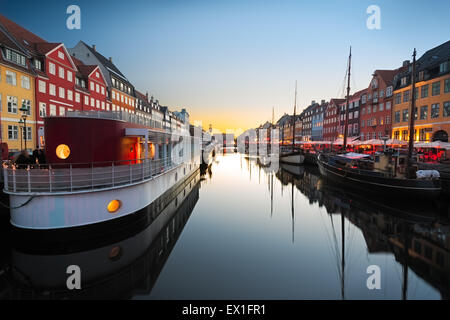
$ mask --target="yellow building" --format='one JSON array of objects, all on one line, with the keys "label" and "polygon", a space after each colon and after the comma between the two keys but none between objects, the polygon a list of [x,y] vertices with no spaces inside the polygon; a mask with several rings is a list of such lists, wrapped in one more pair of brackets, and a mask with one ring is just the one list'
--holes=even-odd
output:
[{"label": "yellow building", "polygon": [[[10,154],[21,150],[26,148],[30,151],[36,147],[35,128],[36,123],[35,96],[35,77],[31,67],[31,61],[10,38],[0,31],[0,105],[1,119],[0,123],[1,143],[6,143]],[[24,105],[27,109],[26,113],[20,110]],[[26,128],[23,124],[26,123]]]},{"label": "yellow building", "polygon": [[[447,142],[450,131],[450,54],[450,41],[440,46],[430,50],[423,55],[417,62],[416,96],[415,129],[414,141],[432,141],[439,140]],[[397,75],[397,79],[394,94],[393,123],[392,135],[394,139],[409,140],[409,112],[411,107],[412,89],[410,72]]]}]

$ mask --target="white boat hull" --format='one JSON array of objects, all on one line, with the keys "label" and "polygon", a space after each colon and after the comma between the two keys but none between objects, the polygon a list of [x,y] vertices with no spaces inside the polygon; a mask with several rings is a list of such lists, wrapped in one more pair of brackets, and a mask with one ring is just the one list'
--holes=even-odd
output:
[{"label": "white boat hull", "polygon": [[280,162],[285,163],[291,164],[295,164],[300,165],[298,164],[303,164],[305,158],[304,155],[300,154],[297,154],[293,155],[280,155]]},{"label": "white boat hull", "polygon": [[[198,169],[198,163],[193,162],[189,163],[184,163],[150,179],[127,185],[99,190],[87,190],[83,191],[41,195],[34,195],[15,193],[10,193],[10,204],[11,224],[18,228],[31,229],[56,229],[85,226],[116,219],[133,213],[147,206],[171,188],[182,182]],[[120,209],[114,213],[110,213],[107,209],[108,203],[112,200],[121,200]]]}]

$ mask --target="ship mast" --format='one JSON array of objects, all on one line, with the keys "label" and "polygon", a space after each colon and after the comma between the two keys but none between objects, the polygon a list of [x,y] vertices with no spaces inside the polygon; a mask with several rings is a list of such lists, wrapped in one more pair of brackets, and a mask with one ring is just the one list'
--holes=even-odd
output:
[{"label": "ship mast", "polygon": [[350,45],[350,50],[348,64],[348,80],[347,87],[346,106],[345,116],[344,129],[343,149],[345,152],[347,145],[348,123],[348,116],[349,104],[350,92],[350,88],[351,60],[351,47]]},{"label": "ship mast", "polygon": [[294,151],[295,147],[295,123],[296,111],[296,107],[297,89],[297,81],[296,79],[295,86],[295,95],[294,106],[293,123],[293,138],[292,147],[292,151]]},{"label": "ship mast", "polygon": [[407,162],[407,178],[411,179],[412,177],[411,169],[412,161],[412,153],[414,145],[414,134],[415,112],[415,94],[416,90],[415,85],[415,79],[416,49],[414,49],[413,56],[411,83],[412,88],[411,89],[412,96],[411,99],[411,107],[409,113],[409,142]]}]

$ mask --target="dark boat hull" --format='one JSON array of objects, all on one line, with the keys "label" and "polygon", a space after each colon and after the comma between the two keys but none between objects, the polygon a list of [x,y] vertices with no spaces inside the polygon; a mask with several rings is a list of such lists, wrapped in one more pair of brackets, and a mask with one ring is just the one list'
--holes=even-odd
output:
[{"label": "dark boat hull", "polygon": [[440,180],[424,180],[387,178],[383,177],[364,175],[352,170],[347,170],[333,166],[323,160],[321,156],[319,155],[317,162],[321,174],[325,177],[351,186],[357,188],[362,187],[371,192],[377,192],[382,193],[387,196],[395,197],[400,196],[415,196],[423,198],[437,198],[442,192]]}]

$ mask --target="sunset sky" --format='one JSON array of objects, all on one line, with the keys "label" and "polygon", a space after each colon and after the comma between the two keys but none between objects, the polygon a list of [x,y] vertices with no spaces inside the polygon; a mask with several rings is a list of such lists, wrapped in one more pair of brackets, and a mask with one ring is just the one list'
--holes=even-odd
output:
[{"label": "sunset sky", "polygon": [[[51,42],[64,42],[67,47],[72,47],[80,40],[96,45],[97,49],[107,57],[112,56],[116,65],[141,92],[147,91],[173,110],[185,107],[190,112],[191,121],[200,120],[205,128],[211,123],[215,129],[237,131],[253,127],[271,119],[274,106],[276,120],[284,113],[293,113],[295,79],[298,80],[298,111],[304,108],[312,101],[343,96],[343,83],[350,44],[353,52],[351,92],[366,88],[375,69],[391,69],[399,67],[404,60],[410,59],[415,46],[420,57],[425,51],[450,39],[449,1],[379,1],[375,0],[333,1],[248,1],[244,0],[210,1],[199,0],[121,1],[59,1],[0,1],[0,10],[2,14]],[[67,30],[66,25],[66,7],[75,3],[81,7],[81,30]],[[366,10],[369,5],[378,5],[381,10],[381,30],[369,30],[366,26],[367,15]]]}]

